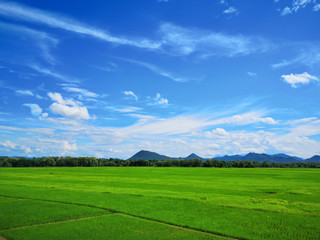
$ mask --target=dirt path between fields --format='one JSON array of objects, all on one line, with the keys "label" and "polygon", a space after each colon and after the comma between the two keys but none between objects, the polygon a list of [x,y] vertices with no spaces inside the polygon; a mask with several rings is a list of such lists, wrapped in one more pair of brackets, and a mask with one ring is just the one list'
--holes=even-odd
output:
[{"label": "dirt path between fields", "polygon": [[[176,224],[170,223],[163,221],[146,217],[140,216],[110,209],[86,204],[74,203],[60,201],[41,199],[22,197],[17,197],[4,195],[0,195],[0,197],[12,198],[17,199],[22,199],[38,201],[57,203],[62,204],[73,205],[89,207],[104,210],[110,212],[110,213],[105,215],[116,214],[118,214],[138,219],[141,219],[168,226],[178,228],[183,230],[192,231],[200,233],[205,233],[214,236],[227,239],[236,240],[248,240],[245,238],[237,238],[229,236],[219,233],[212,232],[200,229],[193,228],[184,226],[180,226]],[[40,225],[51,224],[60,223],[58,222],[50,222],[52,223],[34,224],[36,225],[23,226],[15,228],[7,229],[5,230],[10,230],[23,228]],[[59,221],[63,222],[80,220],[82,219],[71,219],[69,220]],[[103,215],[98,215],[100,216],[86,217],[89,218],[93,218],[98,217]],[[85,219],[87,218],[82,218]]]}]

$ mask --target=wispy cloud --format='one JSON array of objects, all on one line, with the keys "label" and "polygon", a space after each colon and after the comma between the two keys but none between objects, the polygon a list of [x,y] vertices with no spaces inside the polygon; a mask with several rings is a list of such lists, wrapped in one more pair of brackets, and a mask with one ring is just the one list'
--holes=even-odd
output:
[{"label": "wispy cloud", "polygon": [[13,18],[25,21],[40,23],[55,28],[57,28],[76,33],[89,36],[104,41],[111,43],[122,45],[127,45],[141,48],[150,49],[157,49],[161,46],[161,42],[157,42],[151,41],[147,39],[138,39],[140,38],[132,39],[121,37],[115,36],[106,32],[102,30],[76,21],[58,14],[54,14],[50,12],[37,9],[25,6],[20,4],[14,3],[10,3],[0,2],[0,14],[10,18]]},{"label": "wispy cloud", "polygon": [[282,46],[282,49],[283,48],[287,47],[294,50],[293,52],[289,50],[288,51],[288,52],[292,52],[292,57],[281,61],[271,65],[271,67],[275,69],[289,66],[297,64],[306,66],[307,67],[317,67],[320,62],[320,52],[319,43],[302,42],[294,43],[288,44],[288,46]]},{"label": "wispy cloud", "polygon": [[80,80],[75,78],[66,76],[59,73],[57,73],[49,69],[41,67],[35,64],[30,64],[29,67],[38,72],[44,75],[45,75],[61,80],[65,82],[74,83],[79,83],[80,81]]},{"label": "wispy cloud", "polygon": [[[50,27],[62,29],[71,32],[88,36],[110,43],[118,45],[126,45],[155,51],[159,53],[184,56],[196,54],[202,58],[213,56],[225,56],[229,57],[241,55],[246,55],[257,52],[264,52],[270,48],[271,43],[260,37],[237,35],[232,35],[219,32],[215,32],[194,28],[185,28],[169,23],[163,23],[157,32],[158,40],[151,40],[143,38],[119,37],[100,29],[85,24],[64,16],[14,3],[2,3],[0,5],[0,15],[19,20],[44,24]],[[225,14],[237,13],[236,9],[232,7],[226,10]]]},{"label": "wispy cloud", "polygon": [[201,57],[204,58],[212,56],[225,56],[230,57],[242,55],[246,55],[254,53],[267,51],[273,45],[269,42],[261,37],[250,37],[242,35],[230,35],[219,32],[215,32],[194,28],[185,28],[169,23],[165,23],[161,25],[159,32],[163,40],[163,50],[172,54],[186,56],[192,54],[197,54]]},{"label": "wispy cloud", "polygon": [[29,90],[17,90],[16,93],[20,95],[33,96],[35,95]]},{"label": "wispy cloud", "polygon": [[116,106],[106,106],[108,107],[104,107],[108,110],[114,111],[116,112],[127,113],[131,113],[136,112],[141,110],[143,109],[139,107],[129,106],[124,106],[120,107]]},{"label": "wispy cloud", "polygon": [[84,97],[95,98],[99,97],[100,96],[96,93],[90,91],[86,89],[80,88],[76,86],[70,85],[72,86],[68,85],[63,87],[64,90],[70,92],[77,93]]},{"label": "wispy cloud", "polygon": [[247,72],[247,76],[248,75],[252,77],[257,76],[257,73],[253,72]]},{"label": "wispy cloud", "polygon": [[281,78],[286,82],[292,86],[290,87],[297,88],[297,85],[308,84],[312,81],[319,81],[319,78],[311,75],[306,72],[305,73],[299,74],[292,74],[292,73],[288,75],[282,75]]},{"label": "wispy cloud", "polygon": [[137,65],[142,66],[161,76],[165,77],[174,81],[181,82],[185,82],[191,80],[195,80],[195,78],[188,78],[175,75],[177,74],[172,73],[152,64],[136,60],[129,59],[123,58],[117,58],[119,59],[128,62],[133,63]]},{"label": "wispy cloud", "polygon": [[0,129],[3,130],[15,132],[31,133],[42,134],[49,135],[53,135],[55,132],[55,130],[50,128],[30,128],[24,127],[22,128],[18,127],[6,126],[0,125]]},{"label": "wispy cloud", "polygon": [[[51,52],[51,49],[56,47],[59,42],[57,39],[48,34],[48,33],[28,28],[24,26],[17,25],[0,22],[0,29],[7,31],[15,32],[15,33],[23,35],[24,36],[23,40],[27,35],[28,37],[28,47],[30,47],[31,43],[35,45],[40,50],[41,54],[41,55],[48,63],[53,65],[56,61],[54,57]],[[0,9],[0,13],[1,15],[1,11]],[[0,5],[1,7],[1,2]]]},{"label": "wispy cloud", "polygon": [[130,91],[124,91],[123,94],[125,94],[126,96],[130,96],[133,97],[137,102],[138,100],[138,98],[134,92]]}]

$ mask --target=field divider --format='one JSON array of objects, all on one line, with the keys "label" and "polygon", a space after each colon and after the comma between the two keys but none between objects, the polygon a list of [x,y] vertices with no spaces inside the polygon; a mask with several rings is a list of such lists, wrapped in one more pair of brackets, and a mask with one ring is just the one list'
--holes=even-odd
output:
[{"label": "field divider", "polygon": [[[30,227],[40,226],[53,224],[57,224],[67,222],[71,222],[85,220],[90,219],[97,218],[105,216],[108,216],[112,214],[104,214],[102,215],[94,216],[78,218],[62,220],[61,221],[57,221],[42,223],[35,224],[22,226],[10,228],[1,230],[2,232],[14,230],[22,229]],[[1,240],[1,237],[0,239]]]},{"label": "field divider", "polygon": [[[227,235],[222,233],[203,230],[203,229],[194,228],[187,226],[183,226],[176,224],[167,222],[160,220],[142,216],[131,214],[130,214],[123,212],[102,207],[86,204],[76,203],[66,202],[53,200],[41,199],[34,198],[20,197],[13,196],[3,195],[0,194],[0,197],[5,197],[9,198],[22,199],[39,201],[57,203],[71,205],[83,206],[88,207],[94,208],[107,211],[111,213],[105,215],[116,214],[117,214],[129,217],[150,221],[156,223],[181,229],[186,230],[209,234],[213,236],[215,236],[227,239],[236,240],[248,240],[250,239],[244,238],[238,238]],[[24,227],[18,227],[17,228],[13,228],[4,230],[3,231],[22,228]],[[98,215],[100,216],[95,216],[89,217],[87,218],[92,218],[102,216],[104,215]],[[46,225],[44,224],[37,224],[33,225],[29,225],[31,226],[42,225]],[[29,227],[30,226],[25,226],[25,227]]]}]

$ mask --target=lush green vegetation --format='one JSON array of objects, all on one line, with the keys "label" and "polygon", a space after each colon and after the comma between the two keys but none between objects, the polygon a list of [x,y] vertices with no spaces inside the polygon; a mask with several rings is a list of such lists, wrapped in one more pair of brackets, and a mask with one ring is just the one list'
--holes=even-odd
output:
[{"label": "lush green vegetation", "polygon": [[291,163],[272,162],[264,161],[262,162],[246,160],[236,161],[220,161],[216,159],[209,159],[204,161],[200,159],[178,159],[156,160],[128,160],[112,159],[114,158],[107,159],[91,157],[45,157],[29,159],[23,157],[17,158],[6,157],[0,156],[0,167],[51,167],[55,166],[60,167],[77,167],[79,166],[84,167],[107,166],[116,166],[120,167],[127,166],[144,166],[167,167],[214,167],[229,168],[233,167],[242,168],[265,168],[269,167],[276,168],[316,168],[320,166],[320,162],[289,162]]},{"label": "lush green vegetation", "polygon": [[[0,209],[0,222],[3,226],[0,235],[13,239],[91,239],[158,239],[218,239],[222,236],[244,239],[320,239],[320,169],[262,168],[159,168],[149,167],[139,168],[135,167],[125,168],[112,167],[106,168],[52,168],[0,168],[0,202],[4,207]],[[53,213],[44,209],[52,207]],[[35,215],[31,217],[33,211]]]}]

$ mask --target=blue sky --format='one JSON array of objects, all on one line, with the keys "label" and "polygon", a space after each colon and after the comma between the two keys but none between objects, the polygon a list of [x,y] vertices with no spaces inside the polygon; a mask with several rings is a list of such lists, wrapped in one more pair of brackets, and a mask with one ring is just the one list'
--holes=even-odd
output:
[{"label": "blue sky", "polygon": [[273,154],[280,152],[307,158],[320,153],[320,110],[319,106],[320,80],[320,0],[277,0],[273,1],[225,0],[184,1],[180,0],[151,0],[129,1],[120,0],[100,1],[0,1],[0,155],[17,156],[48,156],[57,155],[111,157],[127,158],[142,149],[148,150],[171,156],[186,156],[192,152],[204,157],[253,152]]}]

